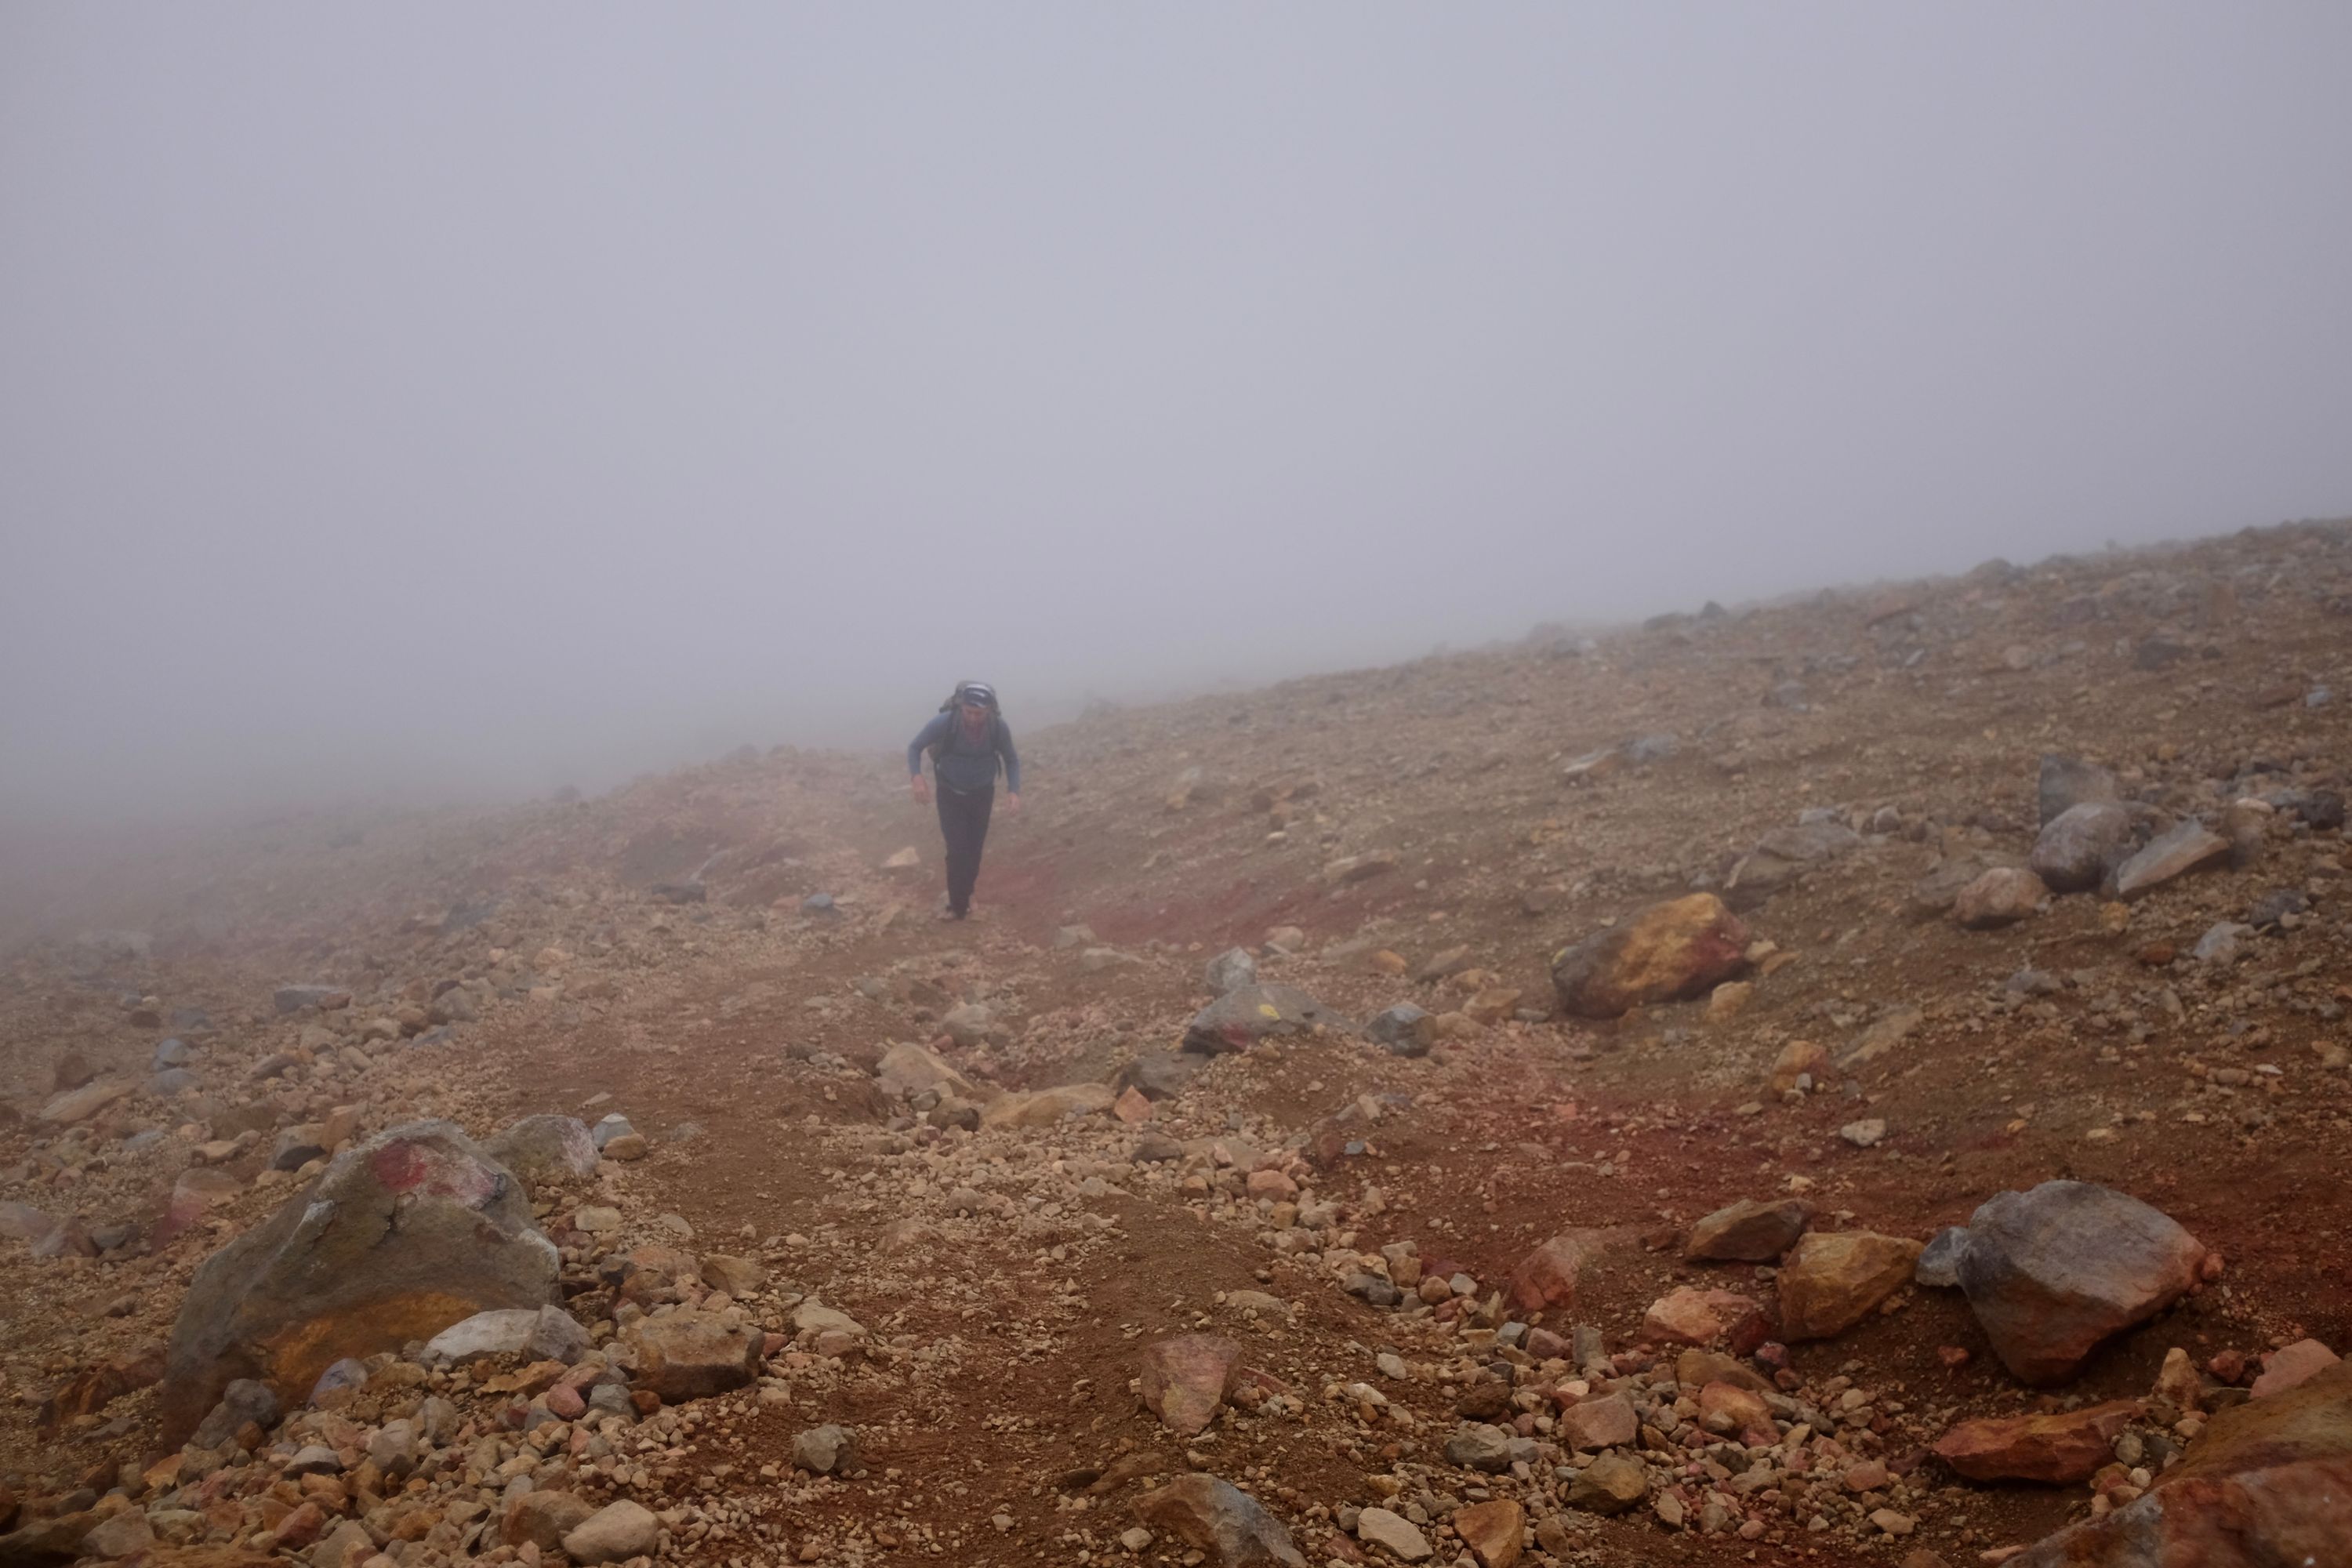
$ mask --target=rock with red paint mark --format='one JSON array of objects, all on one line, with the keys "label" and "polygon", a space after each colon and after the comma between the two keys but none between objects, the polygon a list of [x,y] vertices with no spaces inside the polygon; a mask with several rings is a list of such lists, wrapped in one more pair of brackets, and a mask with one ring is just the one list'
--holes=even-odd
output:
[{"label": "rock with red paint mark", "polygon": [[1817,1232],[1802,1237],[1783,1262],[1778,1281],[1783,1338],[1791,1341],[1831,1338],[1859,1322],[1897,1289],[1910,1281],[1923,1245],[1915,1240],[1862,1232]]},{"label": "rock with red paint mark", "polygon": [[2268,1358],[2263,1373],[2251,1384],[2251,1397],[2258,1399],[2273,1396],[2300,1385],[2323,1370],[2338,1363],[2340,1358],[2316,1339],[2305,1339],[2283,1348]]},{"label": "rock with red paint mark", "polygon": [[1752,1299],[1734,1292],[1681,1287],[1653,1303],[1645,1314],[1643,1331],[1645,1338],[1664,1342],[1706,1347],[1727,1340],[1740,1352],[1763,1340],[1767,1328],[1760,1310]]},{"label": "rock with red paint mark", "polygon": [[1519,1310],[1531,1311],[1552,1306],[1566,1307],[1574,1305],[1579,1277],[1586,1254],[1584,1246],[1575,1235],[1560,1235],[1542,1243],[1517,1266],[1507,1284],[1511,1300]]},{"label": "rock with red paint mark", "polygon": [[1306,1568],[1307,1561],[1281,1522],[1252,1498],[1223,1479],[1194,1471],[1146,1492],[1134,1505],[1137,1519],[1148,1528],[1168,1534],[1205,1553],[1208,1568]]},{"label": "rock with red paint mark", "polygon": [[1360,1032],[1357,1025],[1297,987],[1275,983],[1238,987],[1201,1010],[1190,1023],[1181,1042],[1183,1050],[1209,1055],[1244,1051],[1261,1040],[1307,1035],[1320,1029],[1352,1035]]},{"label": "rock with red paint mark", "polygon": [[1702,1217],[1693,1227],[1684,1248],[1687,1258],[1769,1263],[1797,1243],[1813,1215],[1811,1205],[1792,1199],[1770,1203],[1744,1199]]},{"label": "rock with red paint mark", "polygon": [[1960,1287],[2003,1363],[2020,1380],[2041,1386],[2063,1381],[2109,1336],[2147,1319],[2184,1294],[2199,1277],[2207,1252],[2203,1245],[2170,1217],[2121,1192],[2082,1182],[2053,1180],[2024,1193],[2000,1193],[1976,1210],[1958,1269]]},{"label": "rock with red paint mark", "polygon": [[1237,1343],[1218,1336],[1195,1334],[1173,1337],[1154,1343],[1144,1352],[1140,1382],[1144,1402],[1171,1432],[1187,1437],[1205,1430],[1233,1388],[1241,1367],[1242,1349]]},{"label": "rock with red paint mark", "polygon": [[556,1300],[557,1250],[535,1227],[523,1185],[450,1122],[424,1121],[391,1129],[337,1155],[315,1182],[257,1227],[212,1254],[195,1271],[173,1334],[159,1408],[166,1443],[183,1441],[231,1380],[247,1376],[269,1384],[289,1401],[302,1398],[329,1364],[421,1342],[480,1310],[541,1307]]},{"label": "rock with red paint mark", "polygon": [[2194,1564],[2196,1568],[2256,1568],[2342,1563],[2352,1534],[2352,1363],[2339,1363],[2285,1393],[2219,1412],[2180,1463],[2162,1473],[2153,1490],[2105,1516],[2058,1532],[2011,1561],[2010,1568],[2147,1568],[2152,1564]]},{"label": "rock with red paint mark", "polygon": [[1748,928],[1712,893],[1699,893],[1651,906],[1628,921],[1592,935],[1556,954],[1549,970],[1563,1009],[1580,1018],[1613,1018],[1641,1005],[1695,997],[1739,974],[1747,967]]},{"label": "rock with red paint mark", "polygon": [[1936,1444],[1933,1451],[1961,1476],[1977,1480],[2019,1479],[2064,1485],[2086,1479],[2113,1459],[2113,1440],[2143,1408],[2138,1401],[2111,1402],[2074,1411],[1965,1421],[1952,1427]]}]

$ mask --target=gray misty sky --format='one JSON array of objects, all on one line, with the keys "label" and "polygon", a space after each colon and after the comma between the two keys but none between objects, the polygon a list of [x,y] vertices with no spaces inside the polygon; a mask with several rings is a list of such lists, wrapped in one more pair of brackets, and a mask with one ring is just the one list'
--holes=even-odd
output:
[{"label": "gray misty sky", "polygon": [[748,741],[902,742],[957,676],[994,679],[1016,721],[1076,700],[1392,659],[1562,616],[1622,616],[1824,584],[2352,510],[2352,7],[2341,4],[931,5],[85,5],[19,0],[0,9],[0,815],[123,813],[341,794],[448,795],[604,784]]}]

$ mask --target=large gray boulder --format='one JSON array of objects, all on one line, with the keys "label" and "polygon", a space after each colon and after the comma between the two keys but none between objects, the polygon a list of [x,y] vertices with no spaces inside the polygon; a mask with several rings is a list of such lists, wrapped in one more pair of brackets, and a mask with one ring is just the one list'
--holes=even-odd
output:
[{"label": "large gray boulder", "polygon": [[1200,1011],[1192,1019],[1181,1041],[1184,1050],[1211,1055],[1242,1051],[1262,1039],[1303,1035],[1320,1027],[1349,1034],[1358,1033],[1358,1026],[1297,987],[1276,984],[1245,985],[1223,995]]},{"label": "large gray boulder", "polygon": [[2002,1192],[1975,1210],[1957,1267],[1958,1283],[2000,1358],[2013,1374],[2032,1385],[2049,1385],[2070,1378],[2102,1341],[2154,1315],[2185,1293],[2198,1279],[2207,1248],[2177,1222],[2143,1202],[2113,1189],[2076,1181],[2051,1181],[2022,1193]]},{"label": "large gray boulder", "polygon": [[235,1378],[257,1378],[290,1401],[302,1399],[330,1364],[425,1341],[479,1311],[549,1305],[557,1297],[558,1251],[533,1225],[524,1186],[452,1123],[434,1120],[394,1127],[338,1155],[314,1183],[257,1227],[213,1253],[196,1270],[172,1336],[159,1407],[166,1444],[181,1442]]}]

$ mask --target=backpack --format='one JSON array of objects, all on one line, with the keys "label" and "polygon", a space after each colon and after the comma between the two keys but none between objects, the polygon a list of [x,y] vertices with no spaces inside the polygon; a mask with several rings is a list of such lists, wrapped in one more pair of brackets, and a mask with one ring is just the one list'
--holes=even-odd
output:
[{"label": "backpack", "polygon": [[[936,773],[940,762],[958,735],[961,721],[954,716],[966,685],[960,683],[937,710],[950,719],[940,738],[932,742],[927,749]],[[989,751],[993,752],[1001,749],[1003,732],[1003,720],[1000,706],[991,701],[991,725],[987,738]]]}]

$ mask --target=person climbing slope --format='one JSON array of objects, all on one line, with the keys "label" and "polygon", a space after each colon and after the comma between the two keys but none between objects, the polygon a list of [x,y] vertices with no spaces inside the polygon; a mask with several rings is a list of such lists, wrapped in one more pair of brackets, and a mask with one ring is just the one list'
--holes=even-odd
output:
[{"label": "person climbing slope", "polygon": [[928,752],[938,781],[938,815],[946,847],[948,891],[941,920],[966,919],[991,819],[996,779],[1001,766],[1005,778],[1007,813],[1019,815],[1021,763],[993,688],[982,682],[963,681],[908,745],[907,754],[912,795],[919,804],[930,798],[921,763]]}]

